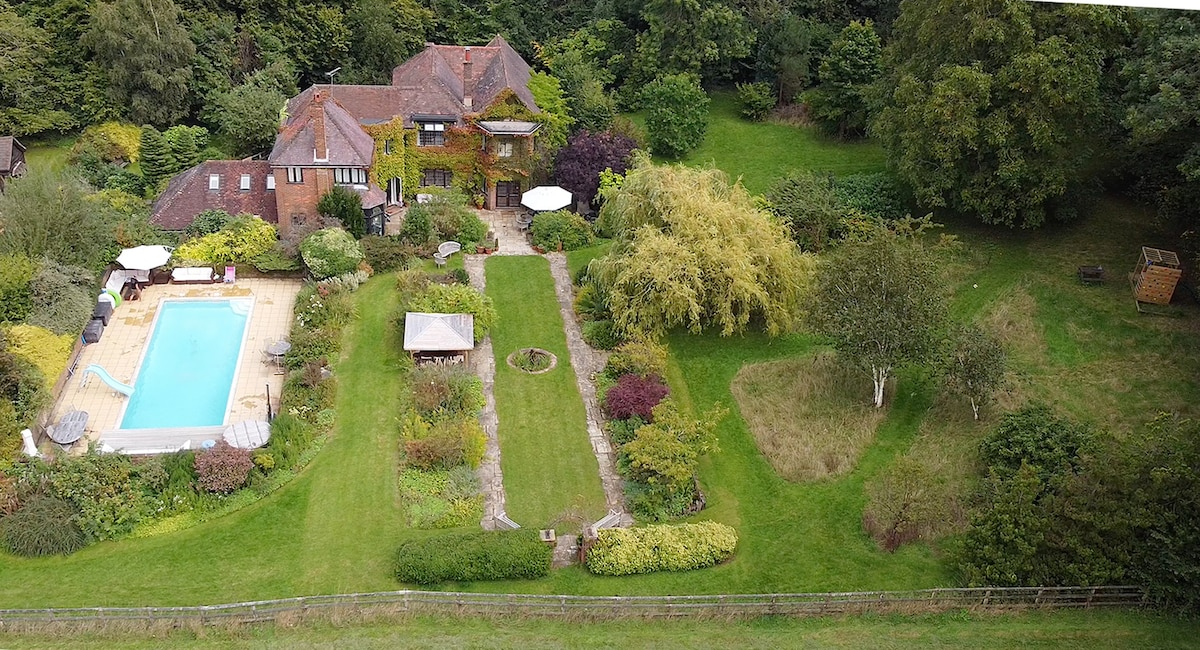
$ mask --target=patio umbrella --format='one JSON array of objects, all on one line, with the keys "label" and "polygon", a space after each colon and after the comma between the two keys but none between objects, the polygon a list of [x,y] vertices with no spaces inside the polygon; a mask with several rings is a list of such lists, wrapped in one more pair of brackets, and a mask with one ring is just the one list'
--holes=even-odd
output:
[{"label": "patio umbrella", "polygon": [[572,203],[572,193],[558,186],[540,186],[531,189],[522,195],[521,205],[535,211],[552,211],[567,207]]},{"label": "patio umbrella", "polygon": [[122,250],[116,262],[128,270],[150,270],[166,264],[171,256],[172,248],[160,245],[146,245]]}]

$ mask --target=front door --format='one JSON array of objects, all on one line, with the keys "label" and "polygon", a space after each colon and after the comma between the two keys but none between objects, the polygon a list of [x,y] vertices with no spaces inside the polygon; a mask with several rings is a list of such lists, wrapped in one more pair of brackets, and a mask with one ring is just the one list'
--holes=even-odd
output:
[{"label": "front door", "polygon": [[496,208],[515,208],[520,207],[521,195],[521,190],[519,181],[498,181],[496,184]]},{"label": "front door", "polygon": [[389,205],[394,205],[402,203],[402,182],[401,178],[393,178],[388,181],[387,194],[387,201]]}]

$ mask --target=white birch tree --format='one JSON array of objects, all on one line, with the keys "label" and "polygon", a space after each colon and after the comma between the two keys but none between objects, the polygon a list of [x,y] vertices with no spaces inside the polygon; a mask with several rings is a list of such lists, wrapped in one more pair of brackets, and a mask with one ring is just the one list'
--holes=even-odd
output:
[{"label": "white birch tree", "polygon": [[1003,345],[992,336],[975,326],[956,327],[949,338],[942,369],[947,384],[950,389],[969,399],[975,420],[979,420],[979,409],[990,401],[993,395],[1003,384],[1006,365],[1006,354]]}]

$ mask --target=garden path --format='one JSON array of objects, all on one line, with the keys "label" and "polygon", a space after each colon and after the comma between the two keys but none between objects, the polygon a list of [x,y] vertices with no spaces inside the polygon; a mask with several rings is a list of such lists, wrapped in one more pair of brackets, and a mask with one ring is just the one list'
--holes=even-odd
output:
[{"label": "garden path", "polygon": [[[485,398],[485,405],[480,418],[486,437],[485,453],[477,473],[480,479],[484,497],[484,514],[480,525],[486,530],[504,529],[510,527],[501,522],[508,520],[505,513],[506,499],[500,462],[500,451],[497,433],[498,419],[494,394],[495,360],[492,348],[491,338],[487,337],[477,347],[472,357],[472,365],[482,381]],[[463,265],[470,279],[471,286],[482,293],[486,285],[484,270],[485,255],[465,255]]]},{"label": "garden path", "polygon": [[572,283],[565,256],[561,253],[549,253],[544,256],[549,260],[567,340],[567,344],[579,391],[585,405],[589,441],[597,458],[608,511],[619,515],[619,526],[626,527],[632,525],[633,519],[626,506],[622,480],[616,471],[615,463],[616,455],[603,429],[600,409],[594,379],[605,367],[608,354],[594,349],[584,342],[579,324],[574,312]]},{"label": "garden path", "polygon": [[[517,225],[518,210],[479,210],[479,216],[496,235],[498,247],[496,254],[501,255],[535,255],[534,251],[529,243],[525,232],[520,230]],[[482,270],[482,261],[479,266]]]}]

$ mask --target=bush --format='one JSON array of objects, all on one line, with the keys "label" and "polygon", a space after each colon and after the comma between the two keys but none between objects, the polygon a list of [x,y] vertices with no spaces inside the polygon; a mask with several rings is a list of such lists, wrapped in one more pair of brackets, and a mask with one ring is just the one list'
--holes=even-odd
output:
[{"label": "bush", "polygon": [[449,285],[431,284],[420,293],[410,299],[407,305],[402,305],[402,310],[429,313],[467,313],[473,315],[474,325],[474,340],[477,344],[486,336],[488,331],[496,324],[497,316],[493,300],[467,285]]},{"label": "bush", "polygon": [[591,245],[594,240],[591,227],[584,218],[577,214],[566,210],[558,210],[537,215],[531,227],[531,232],[533,244],[547,250],[557,250],[560,245],[564,251],[574,250]]},{"label": "bush", "polygon": [[8,329],[9,350],[33,364],[40,370],[44,380],[44,385],[47,390],[51,388],[65,368],[75,341],[75,336],[71,335],[58,336],[46,329],[29,325],[18,325]]},{"label": "bush", "polygon": [[291,348],[284,356],[284,363],[289,369],[296,370],[306,363],[323,359],[335,357],[340,347],[341,337],[340,332],[334,328],[320,328],[316,329],[298,328],[293,328],[290,338]]},{"label": "bush", "polygon": [[901,219],[907,212],[903,194],[895,178],[886,172],[877,172],[842,176],[836,178],[833,187],[834,194],[840,203],[847,207],[859,210],[863,213],[874,217],[888,220]]},{"label": "bush", "polygon": [[308,447],[312,440],[309,427],[301,420],[287,412],[282,412],[271,421],[271,436],[266,450],[272,457],[277,468],[286,469],[294,469],[301,455]]},{"label": "bush", "polygon": [[657,525],[631,529],[603,529],[597,532],[597,541],[587,550],[586,566],[593,574],[619,576],[665,571],[684,571],[713,566],[728,559],[737,547],[738,535],[732,527],[711,521],[692,524]]},{"label": "bush", "polygon": [[47,495],[70,502],[77,511],[75,521],[88,541],[119,538],[129,533],[141,521],[151,513],[152,505],[148,488],[143,478],[136,472],[129,457],[116,454],[89,453],[84,455],[60,457],[52,462],[30,461],[15,468],[20,486],[26,490],[43,492]]},{"label": "bush", "polygon": [[599,290],[593,283],[583,284],[576,293],[574,301],[574,311],[583,318],[589,320],[607,320],[611,318],[611,314],[603,300]]},{"label": "bush", "polygon": [[606,320],[602,321],[587,321],[582,324],[581,332],[583,340],[592,347],[603,350],[613,350],[624,342],[624,338],[619,332],[611,321]]},{"label": "bush", "polygon": [[17,253],[0,256],[0,322],[21,322],[28,316],[32,308],[32,294],[31,283],[38,266],[25,254]]},{"label": "bush", "polygon": [[48,400],[48,394],[45,389],[46,380],[41,371],[31,362],[11,352],[5,331],[0,328],[0,404],[10,403],[14,410],[14,418],[21,428],[31,425],[38,412]]},{"label": "bush", "polygon": [[[317,423],[319,414],[324,411],[333,407],[336,395],[336,382],[332,379],[325,379],[313,383],[310,376],[306,377],[305,370],[296,370],[291,373],[285,382],[280,397],[281,409],[310,424]],[[319,362],[309,362],[308,368],[319,364]]]},{"label": "bush", "polygon": [[0,532],[9,551],[17,555],[32,557],[72,553],[84,547],[87,542],[85,535],[75,522],[76,511],[72,505],[64,500],[42,495],[31,497],[20,510],[0,520]]},{"label": "bush", "polygon": [[646,111],[646,125],[648,145],[653,154],[670,158],[679,158],[695,148],[703,141],[707,127],[709,99],[702,89],[696,76],[685,74],[674,74],[658,78],[644,88],[641,95],[643,107]]},{"label": "bush", "polygon": [[425,366],[415,370],[411,377],[413,403],[419,415],[427,421],[435,422],[440,420],[477,417],[485,404],[482,380],[475,374],[460,368],[437,366]]},{"label": "bush", "polygon": [[474,419],[467,419],[437,422],[431,425],[418,417],[413,421],[408,422],[404,429],[404,449],[407,462],[410,466],[425,470],[440,469],[448,470],[464,464],[473,468],[478,467],[483,455],[486,437],[478,421]]},{"label": "bush", "polygon": [[636,375],[641,377],[660,376],[665,375],[667,363],[667,350],[665,346],[656,342],[648,340],[636,340],[627,342],[617,346],[613,354],[609,357],[604,373],[615,380],[624,375]]},{"label": "bush", "polygon": [[339,329],[353,320],[356,310],[356,306],[349,286],[342,288],[334,288],[334,284],[340,287],[347,284],[353,284],[357,288],[356,279],[342,280],[336,278],[318,284],[305,286],[297,295],[294,309],[296,323],[302,328],[312,330],[324,328]]},{"label": "bush", "polygon": [[351,234],[339,228],[330,228],[317,231],[305,239],[300,246],[301,255],[305,265],[315,278],[322,279],[332,277],[355,271],[364,257],[363,250]]},{"label": "bush", "polygon": [[668,395],[669,389],[657,375],[643,377],[633,374],[620,376],[616,385],[607,391],[604,398],[604,411],[610,419],[626,419],[637,416],[647,423],[653,420],[652,410]]},{"label": "bush", "polygon": [[486,237],[487,227],[478,217],[476,212],[468,206],[467,197],[457,192],[439,191],[435,189],[423,188],[423,192],[427,191],[433,198],[427,203],[418,203],[408,209],[400,234],[401,239],[417,246],[444,241],[458,241],[464,249],[471,250]]},{"label": "bush", "polygon": [[300,270],[302,266],[299,257],[289,255],[278,242],[271,249],[254,257],[251,262],[257,270],[264,273],[281,272],[292,272]]},{"label": "bush", "polygon": [[415,247],[423,247],[435,242],[435,232],[430,211],[425,209],[419,209],[423,204],[412,205],[405,215],[398,236],[400,240]]},{"label": "bush", "polygon": [[738,101],[741,105],[741,113],[743,117],[753,121],[761,121],[774,109],[778,98],[771,85],[762,81],[757,83],[736,83]]},{"label": "bush", "polygon": [[1012,477],[1025,463],[1034,468],[1042,481],[1074,472],[1079,466],[1081,453],[1095,446],[1094,435],[1090,428],[1057,415],[1046,405],[1030,405],[1002,417],[1000,424],[981,444],[981,458],[988,468],[1003,478]]},{"label": "bush", "polygon": [[73,164],[86,153],[90,153],[106,163],[129,162],[138,162],[140,150],[141,127],[135,125],[109,121],[99,124],[90,126],[84,130],[72,148],[69,160]]},{"label": "bush", "polygon": [[185,265],[204,266],[219,266],[251,263],[254,258],[270,250],[275,246],[277,239],[275,227],[259,218],[246,215],[239,215],[230,221],[217,232],[186,241],[174,250],[174,258]]},{"label": "bush", "polygon": [[343,186],[336,185],[318,199],[317,212],[325,218],[336,219],[342,224],[343,228],[356,239],[360,239],[365,233],[365,220],[360,197],[353,191]]},{"label": "bush", "polygon": [[254,465],[250,451],[233,447],[223,440],[210,449],[197,453],[195,460],[195,468],[200,487],[209,492],[225,494],[235,491],[244,485]]},{"label": "bush", "polygon": [[417,257],[416,247],[398,237],[388,236],[372,236],[363,237],[360,241],[366,261],[377,273],[406,268],[410,261]]},{"label": "bush", "polygon": [[541,542],[535,530],[515,530],[499,532],[475,531],[442,535],[435,537],[405,542],[397,552],[396,576],[401,582],[428,585],[452,581],[474,581],[516,579],[535,579],[548,575],[553,549]]},{"label": "bush", "polygon": [[606,428],[612,442],[618,446],[623,445],[633,440],[636,436],[637,430],[647,423],[639,417],[634,416],[626,419],[614,420],[609,420],[606,424]]},{"label": "bush", "polygon": [[217,233],[227,226],[234,217],[227,212],[219,209],[209,209],[199,213],[192,222],[185,230],[185,234],[189,237],[197,237]]},{"label": "bush", "polygon": [[93,291],[94,276],[88,271],[79,267],[66,266],[45,258],[30,283],[32,306],[27,322],[61,335],[77,335],[91,317],[95,304]]},{"label": "bush", "polygon": [[460,466],[448,471],[422,471],[414,469],[406,469],[400,472],[399,489],[402,501],[408,504],[408,525],[417,528],[451,528],[469,525],[477,525],[483,514],[479,479],[469,467]]}]

